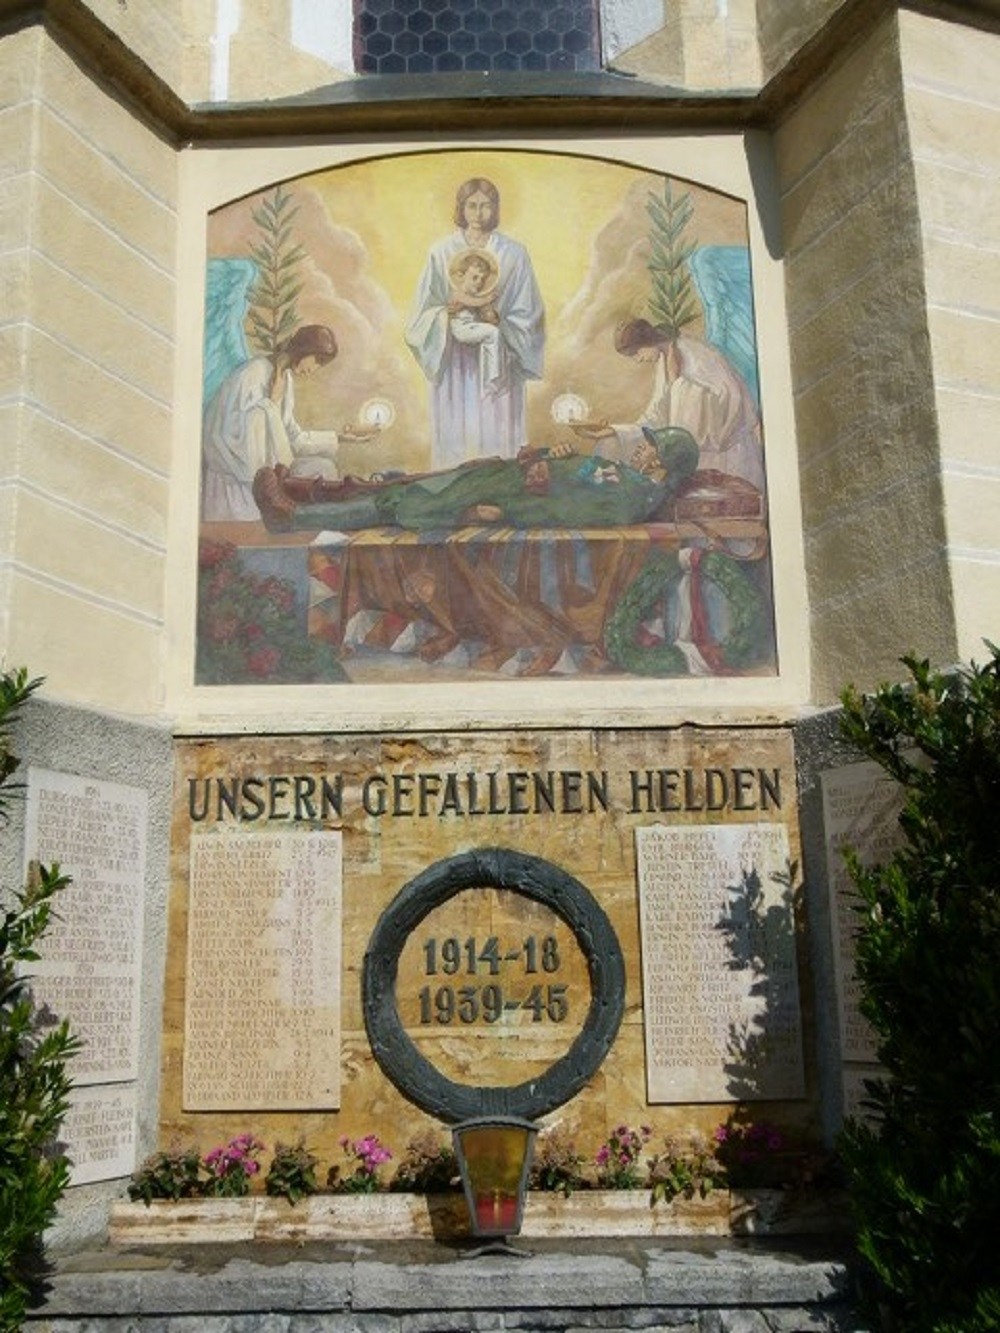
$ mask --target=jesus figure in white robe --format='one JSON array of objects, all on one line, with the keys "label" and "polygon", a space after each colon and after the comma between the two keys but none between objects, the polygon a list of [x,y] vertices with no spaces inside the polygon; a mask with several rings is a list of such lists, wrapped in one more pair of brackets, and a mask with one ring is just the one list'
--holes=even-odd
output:
[{"label": "jesus figure in white robe", "polygon": [[[458,188],[456,204],[457,230],[433,246],[419,284],[406,340],[431,384],[432,430],[432,469],[450,468],[470,458],[485,456],[514,457],[526,443],[525,416],[526,381],[541,378],[544,346],[544,309],[526,247],[497,231],[500,195],[495,185],[484,178],[471,179]],[[461,251],[483,250],[499,268],[499,280],[492,304],[497,322],[471,318],[452,282],[449,269]]]}]

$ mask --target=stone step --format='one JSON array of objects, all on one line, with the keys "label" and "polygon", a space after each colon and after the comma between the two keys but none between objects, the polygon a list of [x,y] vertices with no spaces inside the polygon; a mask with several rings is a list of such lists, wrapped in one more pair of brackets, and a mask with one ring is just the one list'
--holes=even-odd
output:
[{"label": "stone step", "polygon": [[288,1245],[209,1245],[106,1250],[64,1258],[51,1277],[45,1304],[31,1313],[25,1328],[33,1333],[341,1333],[474,1333],[514,1329],[522,1333],[579,1333],[583,1330],[665,1330],[680,1333],[865,1333],[854,1313],[852,1277],[844,1255],[822,1238],[804,1238],[780,1245],[772,1241],[684,1237],[672,1240],[640,1239],[518,1242],[530,1255],[485,1254],[469,1257],[470,1244],[416,1241]]}]

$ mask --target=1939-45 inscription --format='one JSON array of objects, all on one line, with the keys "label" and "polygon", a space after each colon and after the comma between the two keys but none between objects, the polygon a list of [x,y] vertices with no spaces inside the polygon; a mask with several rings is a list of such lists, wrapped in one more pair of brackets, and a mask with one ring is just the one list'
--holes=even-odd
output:
[{"label": "1939-45 inscription", "polygon": [[[504,947],[495,935],[481,941],[472,935],[463,940],[455,936],[426,938],[422,947],[426,975],[456,977],[453,983],[423,986],[419,992],[420,1024],[496,1024],[509,1014],[523,1012],[530,1014],[532,1022],[565,1022],[569,1011],[568,984],[557,981],[533,984],[529,979],[541,974],[559,975],[561,963],[559,944],[555,935],[529,935],[511,948]],[[479,982],[482,976],[506,979]],[[463,980],[468,977],[478,978],[474,983]],[[513,964],[514,978],[509,976]]]}]

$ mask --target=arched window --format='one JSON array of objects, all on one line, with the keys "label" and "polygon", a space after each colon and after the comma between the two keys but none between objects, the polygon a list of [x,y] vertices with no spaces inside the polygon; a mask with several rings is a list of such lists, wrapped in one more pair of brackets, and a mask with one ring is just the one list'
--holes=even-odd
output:
[{"label": "arched window", "polygon": [[355,65],[358,72],[377,74],[410,74],[473,71],[585,71],[601,68],[598,0],[558,0],[540,4],[538,0],[355,0]]}]

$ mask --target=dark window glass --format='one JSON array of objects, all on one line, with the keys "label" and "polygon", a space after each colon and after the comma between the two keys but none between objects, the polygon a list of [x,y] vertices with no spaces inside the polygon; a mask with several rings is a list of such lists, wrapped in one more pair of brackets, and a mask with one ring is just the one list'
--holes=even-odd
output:
[{"label": "dark window glass", "polygon": [[356,69],[361,73],[440,72],[464,69],[544,72],[548,70],[584,71],[600,69],[598,0],[561,0],[557,3],[538,3],[534,0],[355,0]]}]

